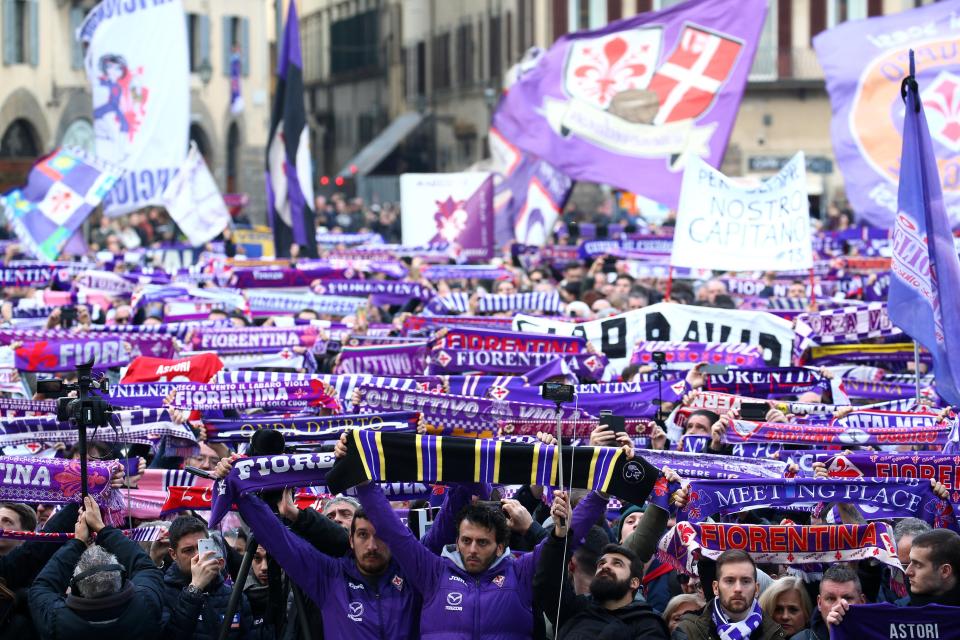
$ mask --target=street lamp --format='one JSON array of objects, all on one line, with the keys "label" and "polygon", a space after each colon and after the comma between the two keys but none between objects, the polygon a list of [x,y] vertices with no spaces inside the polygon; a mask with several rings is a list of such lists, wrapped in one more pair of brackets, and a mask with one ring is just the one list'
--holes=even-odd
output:
[{"label": "street lamp", "polygon": [[204,86],[208,85],[212,78],[213,72],[212,66],[208,59],[203,59],[198,69],[198,73],[202,82]]}]

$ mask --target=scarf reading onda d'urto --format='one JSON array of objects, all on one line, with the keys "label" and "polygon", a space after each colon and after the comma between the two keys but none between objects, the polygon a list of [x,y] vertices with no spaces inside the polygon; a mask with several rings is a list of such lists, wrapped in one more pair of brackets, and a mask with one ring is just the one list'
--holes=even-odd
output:
[{"label": "scarf reading onda d'urto", "polygon": [[562,447],[565,476],[560,484],[558,476],[557,446],[541,444],[531,445],[506,443],[495,440],[429,436],[398,433],[383,433],[356,429],[348,440],[348,454],[327,473],[327,484],[331,490],[339,492],[367,480],[382,482],[407,481],[434,482],[464,482],[506,484],[528,484],[555,487],[561,485],[607,492],[635,504],[644,504],[659,475],[659,471],[640,456],[627,460],[619,448],[589,447]]}]

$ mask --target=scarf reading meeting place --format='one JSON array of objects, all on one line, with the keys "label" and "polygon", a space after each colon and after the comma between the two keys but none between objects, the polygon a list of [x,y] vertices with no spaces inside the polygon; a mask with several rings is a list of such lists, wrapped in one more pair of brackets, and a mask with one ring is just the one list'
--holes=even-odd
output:
[{"label": "scarf reading meeting place", "polygon": [[256,416],[241,420],[208,420],[204,422],[207,434],[207,440],[213,442],[248,442],[256,431],[265,430],[277,431],[283,434],[286,441],[318,441],[338,439],[343,432],[355,428],[394,432],[403,431],[416,432],[420,414],[412,412],[393,412],[380,414],[341,414],[332,416],[299,417],[291,418],[280,416]]},{"label": "scarf reading meeting place", "polygon": [[714,514],[727,515],[758,507],[782,508],[788,510],[791,506],[824,503],[851,503],[856,505],[867,519],[917,517],[936,527],[956,529],[956,521],[951,504],[935,496],[928,480],[893,478],[866,478],[832,479],[811,478],[767,479],[740,478],[735,480],[693,480],[689,483],[690,497],[688,504],[678,511],[678,520],[702,521]]},{"label": "scarf reading meeting place", "polygon": [[[2,456],[0,460],[0,502],[63,504],[81,501],[81,486],[80,461],[48,458]],[[123,506],[120,493],[110,487],[111,470],[116,462],[89,461],[87,465],[87,481],[89,494],[105,512],[104,522],[116,522]]]},{"label": "scarf reading meeting place", "polygon": [[680,571],[695,574],[698,559],[702,557],[715,560],[725,551],[735,549],[746,551],[758,563],[798,565],[841,562],[874,559],[898,569],[902,568],[898,558],[891,525],[881,522],[858,525],[747,525],[732,523],[701,523],[679,522],[658,543],[658,557]]},{"label": "scarf reading meeting place", "polygon": [[730,621],[720,605],[719,597],[715,597],[712,604],[711,613],[712,620],[717,630],[717,634],[721,640],[749,640],[753,632],[760,627],[763,617],[763,612],[759,604],[758,600],[754,600],[752,607],[747,617],[739,621]]},{"label": "scarf reading meeting place", "polygon": [[[112,412],[107,426],[88,431],[88,438],[99,441],[130,444],[144,444],[156,448],[161,438],[167,437],[167,455],[188,456],[197,454],[198,448],[196,437],[191,429],[185,425],[173,422],[167,410],[158,409]],[[60,442],[72,444],[78,441],[78,428],[69,421],[59,422],[55,416],[42,416],[0,420],[0,446],[12,446],[38,442]]]},{"label": "scarf reading meeting place", "polygon": [[[383,433],[366,430],[354,430],[348,439],[347,454],[327,475],[327,484],[332,491],[339,492],[365,481],[468,482],[502,484],[527,484],[558,487],[557,447],[543,444],[529,445],[506,443],[494,440],[428,436],[399,433]],[[635,504],[644,504],[659,476],[659,471],[640,456],[627,460],[620,448],[590,447],[562,447],[565,476],[561,485],[607,492]]]}]

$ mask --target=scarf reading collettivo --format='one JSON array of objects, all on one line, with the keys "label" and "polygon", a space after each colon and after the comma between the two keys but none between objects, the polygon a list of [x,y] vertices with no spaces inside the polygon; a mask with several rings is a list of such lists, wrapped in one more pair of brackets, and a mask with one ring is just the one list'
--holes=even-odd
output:
[{"label": "scarf reading collettivo", "polygon": [[620,448],[590,447],[562,447],[565,477],[559,483],[558,472],[558,447],[543,444],[529,445],[506,443],[494,440],[440,437],[399,433],[383,433],[366,430],[354,430],[348,440],[348,452],[327,475],[327,484],[332,491],[339,492],[367,480],[377,481],[462,482],[505,484],[528,484],[555,487],[560,485],[606,492],[635,504],[644,504],[658,478],[660,472],[640,456],[627,460]]},{"label": "scarf reading collettivo", "polygon": [[681,572],[696,573],[697,560],[701,557],[715,560],[725,551],[735,548],[747,552],[755,562],[795,565],[843,562],[874,559],[901,570],[891,525],[881,522],[858,525],[749,525],[722,523],[702,523],[680,522],[659,541],[659,557]]}]

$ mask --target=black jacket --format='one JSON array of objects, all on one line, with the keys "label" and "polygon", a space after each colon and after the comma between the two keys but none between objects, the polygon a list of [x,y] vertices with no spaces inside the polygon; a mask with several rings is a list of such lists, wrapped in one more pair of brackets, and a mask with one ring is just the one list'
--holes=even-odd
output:
[{"label": "black jacket", "polygon": [[88,599],[65,595],[75,567],[86,546],[82,541],[72,540],[60,548],[37,577],[29,592],[29,604],[37,631],[46,640],[70,640],[116,638],[148,639],[161,637],[162,595],[162,574],[136,543],[129,540],[117,529],[107,526],[97,535],[97,544],[116,556],[120,564],[124,566],[129,577],[120,593],[102,598]]},{"label": "black jacket", "polygon": [[[5,556],[0,557],[0,579],[14,594],[14,600],[0,598],[0,640],[29,640],[38,636],[32,623],[28,603],[28,590],[36,576],[60,547],[58,543],[43,541],[29,541],[18,546]],[[43,528],[43,532],[52,533],[72,532],[77,518],[78,505],[74,503],[64,507],[51,517]]]},{"label": "black jacket", "polygon": [[[541,550],[533,582],[534,600],[558,630],[557,640],[604,640],[640,638],[652,640],[667,640],[669,636],[668,627],[660,615],[656,614],[650,606],[641,602],[633,602],[624,607],[611,611],[599,605],[590,597],[575,595],[572,584],[563,578],[563,569],[567,560],[563,555],[564,540],[551,534]],[[556,620],[559,600],[560,618]]]},{"label": "black jacket", "polygon": [[[222,619],[227,609],[232,590],[219,576],[207,586],[202,596],[191,595],[184,589],[190,584],[191,576],[182,574],[177,564],[172,564],[163,576],[164,609],[162,626],[164,637],[176,638],[180,640],[218,640]],[[234,615],[229,636],[232,640],[249,639],[253,621],[249,603],[246,596],[241,596],[239,608]]]},{"label": "black jacket", "polygon": [[[720,640],[712,618],[712,608],[713,604],[712,599],[704,608],[700,615],[685,615],[671,635],[671,640]],[[761,624],[751,635],[749,640],[786,640],[786,637],[780,625],[764,615]]]}]

